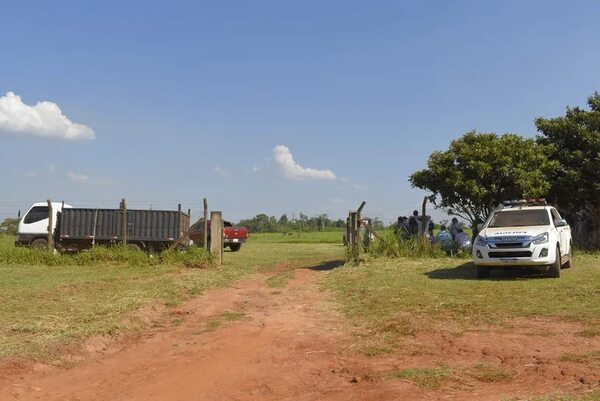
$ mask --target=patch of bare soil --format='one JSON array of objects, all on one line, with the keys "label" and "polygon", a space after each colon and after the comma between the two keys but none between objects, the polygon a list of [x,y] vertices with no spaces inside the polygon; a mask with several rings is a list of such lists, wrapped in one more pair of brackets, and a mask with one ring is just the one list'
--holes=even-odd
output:
[{"label": "patch of bare soil", "polygon": [[440,389],[423,393],[416,399],[497,401],[510,397],[525,399],[551,394],[571,394],[586,393],[600,388],[600,337],[587,338],[576,335],[583,327],[577,323],[546,319],[516,319],[508,326],[481,326],[464,330],[449,323],[433,326],[426,323],[427,329],[415,330],[414,336],[405,336],[399,351],[387,356],[374,359],[370,367],[376,376],[383,377],[408,369],[430,369],[449,370],[441,380],[442,385]]},{"label": "patch of bare soil", "polygon": [[[286,287],[274,289],[264,283],[269,275],[259,274],[230,288],[212,290],[169,313],[164,325],[117,343],[98,338],[88,340],[73,358],[73,366],[69,368],[40,365],[13,365],[0,368],[0,400],[92,400],[96,401],[133,400],[497,400],[509,395],[525,397],[556,392],[582,392],[594,387],[600,378],[600,370],[593,359],[577,355],[600,349],[600,339],[579,337],[574,334],[582,329],[579,324],[539,320],[517,320],[510,326],[481,327],[467,331],[445,326],[428,327],[406,337],[396,352],[380,357],[368,357],[349,350],[355,340],[347,323],[337,312],[328,294],[318,290],[315,285],[318,276],[331,265],[297,270]],[[426,389],[408,379],[390,378],[389,373],[405,368],[452,366],[453,374],[440,388]],[[511,375],[500,380],[493,374],[482,378],[476,375],[477,365],[500,367]]]}]

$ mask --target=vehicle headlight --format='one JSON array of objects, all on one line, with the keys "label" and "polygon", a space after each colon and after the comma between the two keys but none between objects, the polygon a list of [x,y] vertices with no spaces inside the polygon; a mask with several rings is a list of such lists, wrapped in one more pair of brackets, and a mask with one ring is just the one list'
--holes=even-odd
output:
[{"label": "vehicle headlight", "polygon": [[537,245],[547,243],[549,239],[549,235],[548,232],[546,232],[537,236],[532,239],[532,242]]},{"label": "vehicle headlight", "polygon": [[487,238],[483,237],[478,235],[475,240],[475,245],[480,246],[487,246]]}]

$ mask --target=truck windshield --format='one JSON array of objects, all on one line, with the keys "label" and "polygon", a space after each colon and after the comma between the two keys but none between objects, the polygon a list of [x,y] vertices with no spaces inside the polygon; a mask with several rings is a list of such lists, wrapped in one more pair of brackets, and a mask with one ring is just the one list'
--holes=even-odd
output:
[{"label": "truck windshield", "polygon": [[49,208],[46,206],[34,206],[29,212],[26,216],[25,215],[24,222],[25,224],[29,224],[37,222],[48,218],[49,216]]},{"label": "truck windshield", "polygon": [[548,213],[545,209],[535,209],[533,210],[524,210],[502,211],[494,215],[490,222],[489,227],[493,228],[500,227],[536,226],[542,226],[550,224]]}]

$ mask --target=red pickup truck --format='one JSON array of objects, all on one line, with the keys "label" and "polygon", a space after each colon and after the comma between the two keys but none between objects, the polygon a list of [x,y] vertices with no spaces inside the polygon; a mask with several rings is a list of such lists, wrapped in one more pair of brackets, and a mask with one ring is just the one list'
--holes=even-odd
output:
[{"label": "red pickup truck", "polygon": [[[240,250],[241,246],[248,238],[248,230],[244,227],[235,227],[229,221],[224,221],[224,228],[223,233],[224,247],[229,247],[232,252],[236,252]],[[204,221],[201,219],[190,227],[190,239],[196,244],[202,244],[204,235]],[[211,242],[210,233],[210,220],[208,223],[208,241]]]}]

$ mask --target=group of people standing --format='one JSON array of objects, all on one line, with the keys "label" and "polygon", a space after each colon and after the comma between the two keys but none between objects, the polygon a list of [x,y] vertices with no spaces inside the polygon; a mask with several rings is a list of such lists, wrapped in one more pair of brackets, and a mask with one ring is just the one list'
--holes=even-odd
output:
[{"label": "group of people standing", "polygon": [[[467,233],[464,232],[463,225],[459,222],[457,218],[453,218],[449,226],[442,224],[438,233],[434,237],[434,222],[430,219],[428,223],[426,234],[432,242],[439,243],[446,253],[452,254],[460,249],[469,251],[471,247],[471,241]],[[399,216],[394,228],[397,236],[402,239],[413,237],[419,235],[419,226],[423,217],[415,210],[410,218]]]},{"label": "group of people standing", "polygon": [[[406,239],[406,238],[418,236],[419,232],[419,226],[424,216],[419,216],[418,210],[417,212],[416,209],[410,217],[400,216],[397,221],[394,227],[396,234],[399,238]],[[428,224],[427,231],[431,238],[433,234],[434,225],[431,219]]]}]

